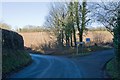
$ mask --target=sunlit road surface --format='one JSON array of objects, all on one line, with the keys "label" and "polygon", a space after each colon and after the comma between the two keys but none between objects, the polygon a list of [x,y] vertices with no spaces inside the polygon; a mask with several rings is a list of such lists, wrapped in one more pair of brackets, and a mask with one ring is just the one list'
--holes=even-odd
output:
[{"label": "sunlit road surface", "polygon": [[107,76],[104,70],[103,69],[104,64],[110,59],[114,56],[113,51],[114,50],[106,50],[108,51],[96,52],[91,55],[83,57],[78,57],[68,58],[64,56],[65,57],[61,57],[51,56],[43,55],[31,54],[33,61],[33,63],[29,66],[25,68],[17,73],[16,73],[9,77],[12,78],[103,78],[107,77]]},{"label": "sunlit road surface", "polygon": [[68,59],[60,57],[59,59],[59,57],[49,56],[43,55],[45,56],[41,55],[31,54],[32,58],[34,61],[29,67],[27,67],[23,70],[16,74],[10,77],[15,78],[61,78],[59,77],[64,78],[69,78],[67,77],[71,78],[74,78],[81,77],[81,74],[79,69],[74,62],[73,62]]}]

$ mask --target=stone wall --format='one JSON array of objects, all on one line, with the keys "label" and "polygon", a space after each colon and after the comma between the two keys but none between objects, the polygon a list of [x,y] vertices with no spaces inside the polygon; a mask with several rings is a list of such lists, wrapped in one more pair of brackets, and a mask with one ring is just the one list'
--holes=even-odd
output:
[{"label": "stone wall", "polygon": [[17,33],[9,30],[2,29],[2,49],[6,49],[19,50],[24,50],[24,44],[23,37]]}]

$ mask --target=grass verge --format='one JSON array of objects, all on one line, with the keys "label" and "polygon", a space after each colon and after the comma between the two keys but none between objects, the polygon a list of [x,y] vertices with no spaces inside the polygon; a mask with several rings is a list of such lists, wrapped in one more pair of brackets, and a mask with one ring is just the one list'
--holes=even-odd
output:
[{"label": "grass verge", "polygon": [[91,52],[94,52],[99,51],[113,49],[109,47],[97,46],[92,46],[88,47],[85,47],[81,49],[82,48],[79,48],[78,53],[77,55],[77,49],[75,48],[64,48],[61,50],[55,50],[54,53],[50,53],[53,55],[72,55],[77,56],[75,55],[83,56],[91,54]]},{"label": "grass verge", "polygon": [[11,50],[3,50],[2,53],[2,77],[5,78],[12,72],[17,71],[24,66],[28,65],[32,60],[30,55],[26,52],[23,50],[15,50],[17,51]]},{"label": "grass verge", "polygon": [[118,74],[115,67],[115,59],[113,58],[112,60],[107,63],[106,69],[108,73],[111,77],[112,79],[116,79],[117,80],[118,76]]}]

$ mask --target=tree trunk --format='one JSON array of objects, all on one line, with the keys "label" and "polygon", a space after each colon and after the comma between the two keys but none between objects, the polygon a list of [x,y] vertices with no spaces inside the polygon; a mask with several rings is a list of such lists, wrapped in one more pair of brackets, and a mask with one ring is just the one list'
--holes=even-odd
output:
[{"label": "tree trunk", "polygon": [[[83,32],[81,30],[80,38],[80,42],[83,42]],[[84,44],[80,44],[80,47],[84,46],[82,45]]]},{"label": "tree trunk", "polygon": [[71,44],[71,47],[73,47],[72,35],[72,31],[71,30],[70,38],[71,42],[70,40]]},{"label": "tree trunk", "polygon": [[76,32],[74,28],[74,27],[73,25],[73,30],[74,42],[75,48],[77,46],[76,41]]},{"label": "tree trunk", "polygon": [[69,47],[69,43],[70,43],[68,34],[66,32],[66,47]]},{"label": "tree trunk", "polygon": [[83,33],[81,31],[80,38],[80,42],[83,42]]},{"label": "tree trunk", "polygon": [[62,46],[64,46],[64,34],[62,29],[61,34],[61,38],[62,36],[61,41]]},{"label": "tree trunk", "polygon": [[79,42],[80,40],[80,29],[79,22],[80,24],[79,19],[79,13],[78,6],[79,2],[77,1],[75,2],[75,6],[76,18],[76,22],[79,34],[78,33],[79,37]]},{"label": "tree trunk", "polygon": [[68,35],[68,47],[70,47],[70,37]]}]

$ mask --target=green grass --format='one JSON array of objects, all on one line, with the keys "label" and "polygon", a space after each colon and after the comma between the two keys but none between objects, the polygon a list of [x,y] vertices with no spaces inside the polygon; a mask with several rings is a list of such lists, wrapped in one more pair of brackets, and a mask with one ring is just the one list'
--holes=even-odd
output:
[{"label": "green grass", "polygon": [[115,59],[112,59],[112,60],[108,62],[106,67],[108,74],[112,77],[110,78],[114,78],[115,80],[115,78],[119,78],[118,75],[118,74],[115,67]]},{"label": "green grass", "polygon": [[18,69],[23,66],[27,65],[31,60],[31,58],[29,54],[23,50],[18,50],[14,51],[10,50],[3,50],[2,55],[2,73],[5,74],[9,73]]}]

